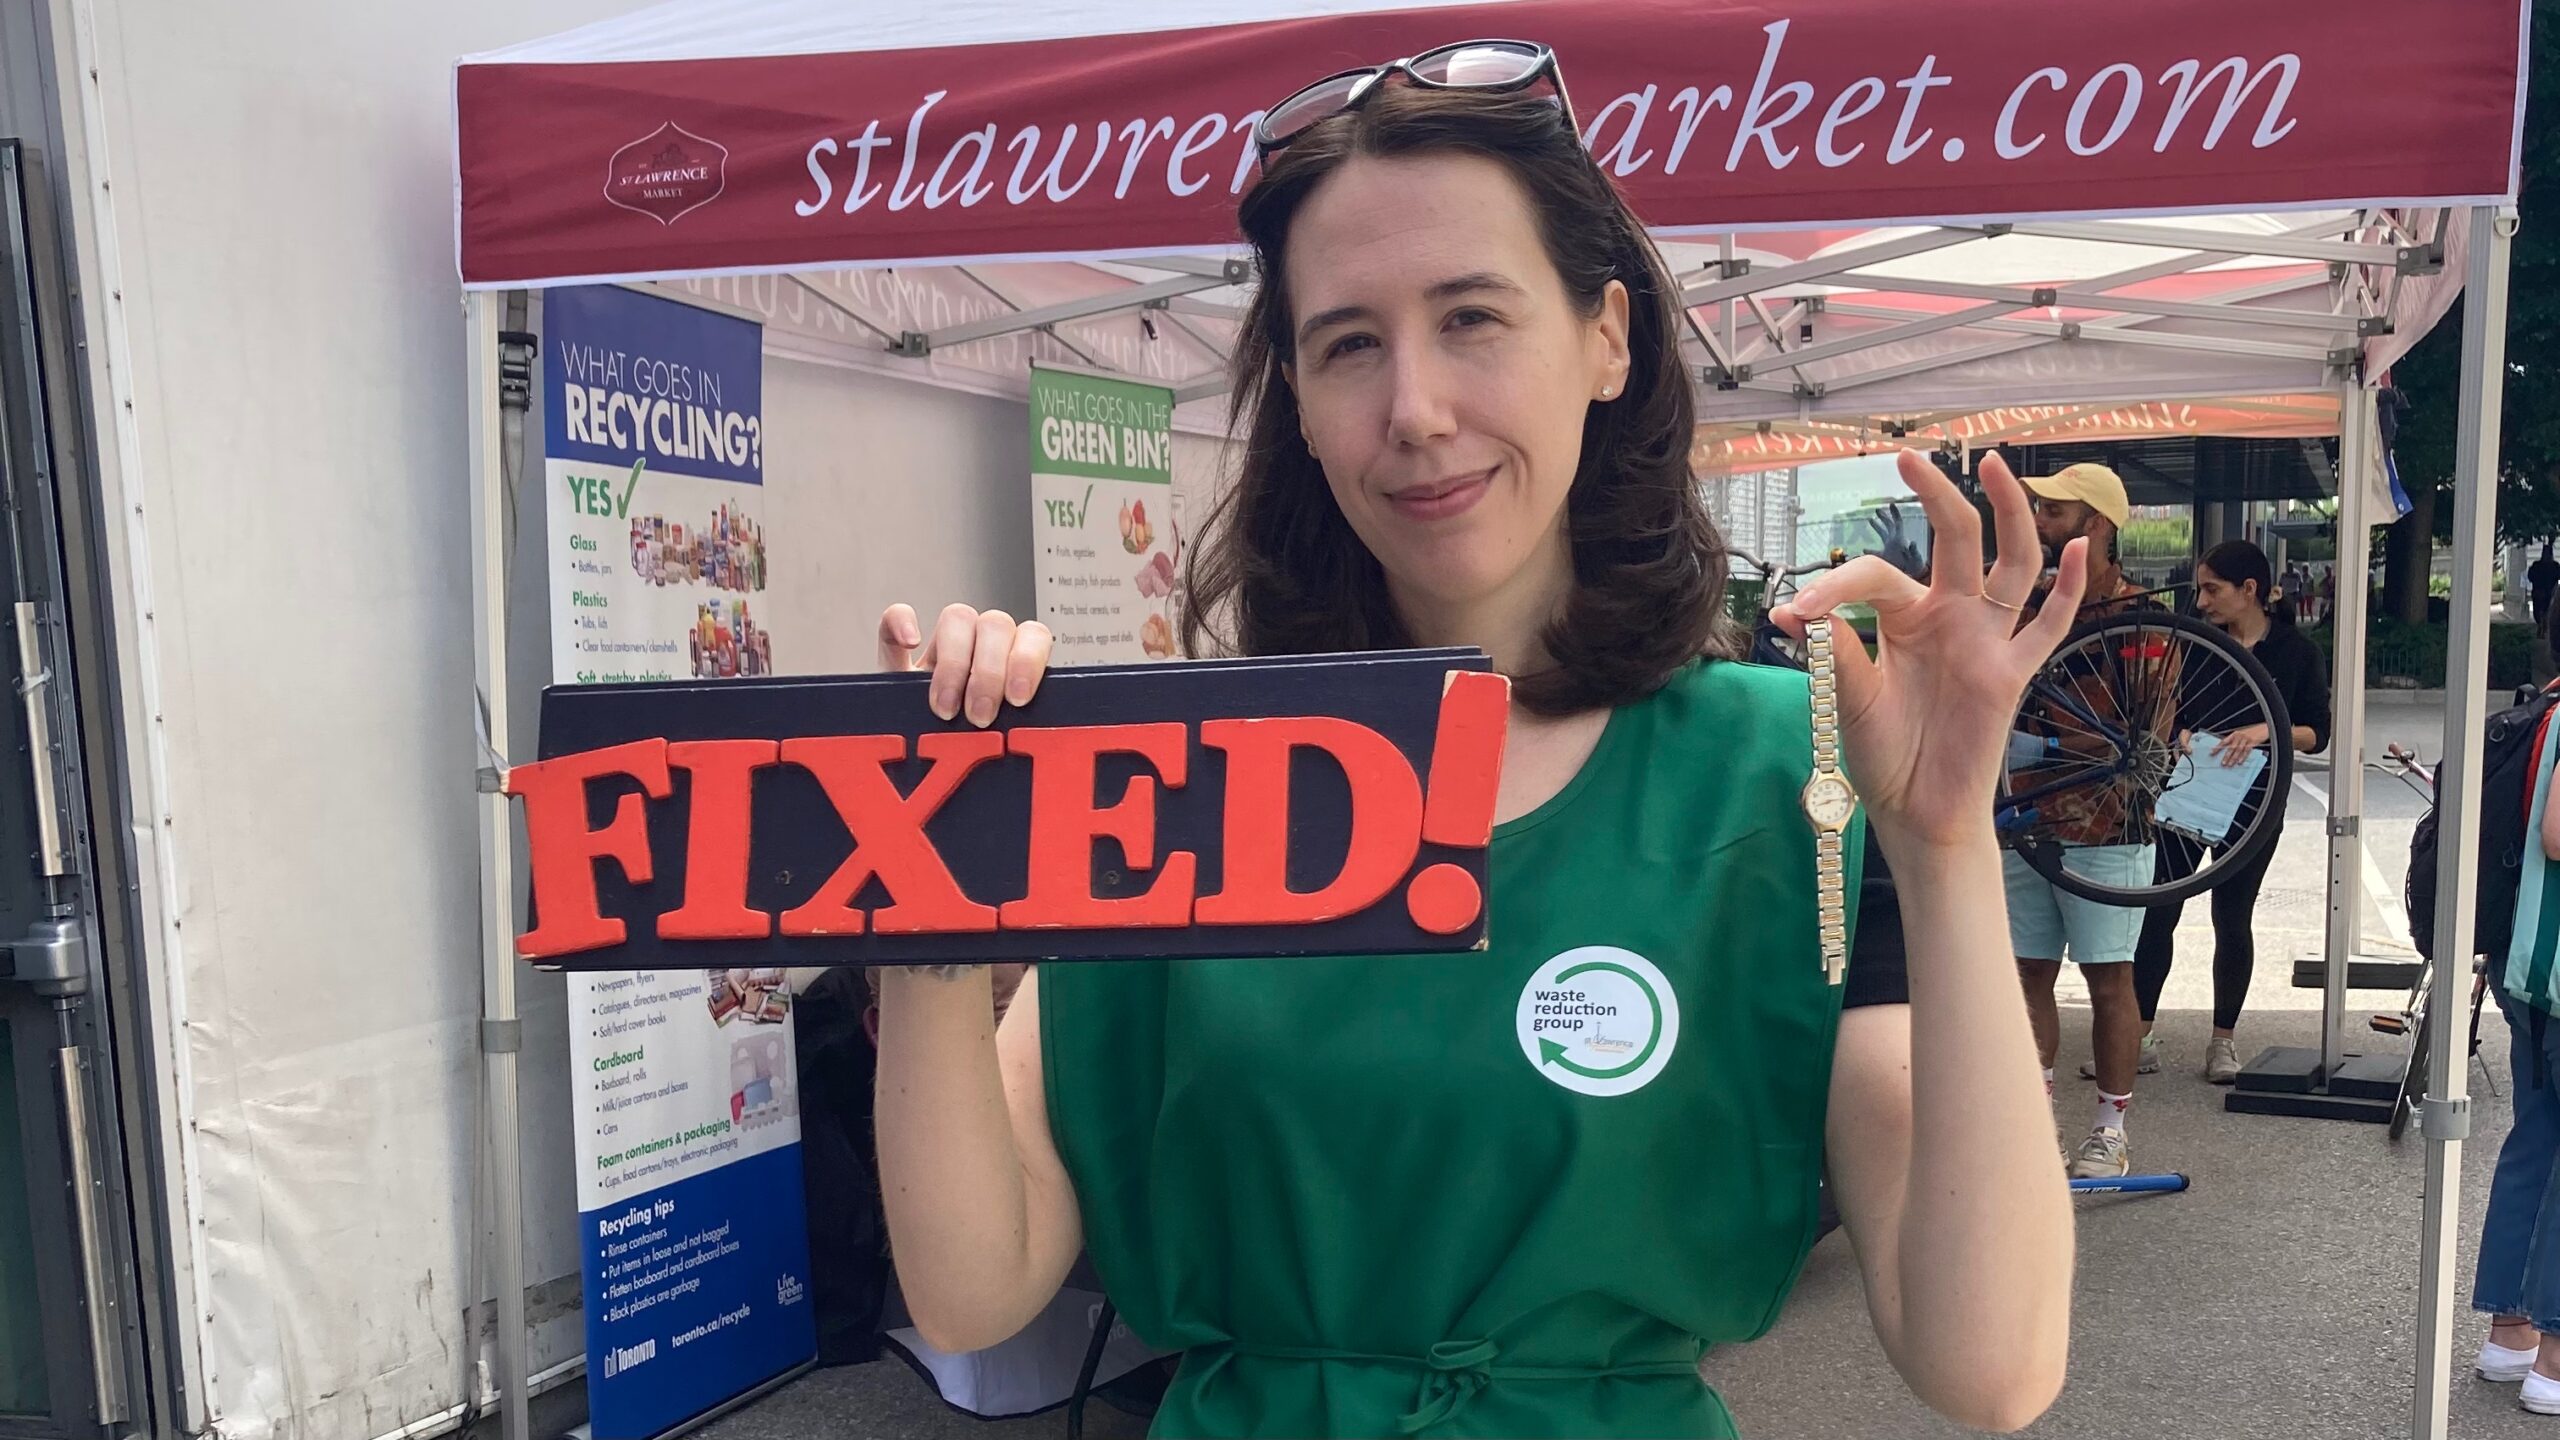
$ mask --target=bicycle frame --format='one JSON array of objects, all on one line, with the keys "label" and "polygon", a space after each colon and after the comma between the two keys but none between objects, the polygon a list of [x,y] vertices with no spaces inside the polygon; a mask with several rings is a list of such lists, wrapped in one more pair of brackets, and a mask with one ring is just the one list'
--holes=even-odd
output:
[{"label": "bicycle frame", "polygon": [[1836,550],[1824,561],[1803,565],[1783,566],[1737,549],[1728,549],[1728,557],[1760,575],[1762,591],[1758,608],[1760,615],[1765,618],[1779,602],[1782,582],[1794,580],[1803,576],[1834,568],[1844,562],[1845,556]]}]

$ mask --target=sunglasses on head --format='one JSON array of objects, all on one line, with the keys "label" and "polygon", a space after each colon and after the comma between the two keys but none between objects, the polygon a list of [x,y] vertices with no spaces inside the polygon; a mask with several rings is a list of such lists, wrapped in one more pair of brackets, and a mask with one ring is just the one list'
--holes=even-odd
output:
[{"label": "sunglasses on head", "polygon": [[1477,40],[1441,47],[1382,65],[1341,72],[1309,84],[1270,108],[1257,124],[1254,139],[1262,162],[1324,120],[1360,109],[1393,76],[1425,88],[1503,94],[1525,91],[1543,81],[1551,88],[1569,126],[1574,121],[1553,50],[1545,45],[1513,40]]}]

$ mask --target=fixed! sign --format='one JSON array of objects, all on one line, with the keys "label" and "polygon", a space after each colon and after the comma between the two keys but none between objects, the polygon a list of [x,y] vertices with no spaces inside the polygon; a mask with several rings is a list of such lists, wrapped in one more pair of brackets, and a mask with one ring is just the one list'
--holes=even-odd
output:
[{"label": "fixed! sign", "polygon": [[553,688],[543,700],[541,761],[511,769],[505,787],[524,804],[534,919],[517,943],[522,957],[553,968],[599,969],[1445,952],[1482,946],[1487,912],[1486,864],[1508,707],[1508,683],[1479,651],[1461,650],[1054,670],[1035,699],[984,730],[932,716],[923,675]]}]

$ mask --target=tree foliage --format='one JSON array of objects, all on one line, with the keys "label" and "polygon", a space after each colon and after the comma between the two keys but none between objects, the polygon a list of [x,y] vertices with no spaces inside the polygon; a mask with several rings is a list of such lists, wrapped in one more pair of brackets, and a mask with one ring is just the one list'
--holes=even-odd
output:
[{"label": "tree foliage", "polygon": [[[2498,534],[2511,543],[2560,537],[2560,0],[2536,0],[2527,118],[2524,127],[2520,206],[2522,222],[2512,248],[2506,376],[2498,490]],[[2424,611],[2427,549],[2421,538],[2450,538],[2454,506],[2451,497],[2460,396],[2463,308],[2461,303],[2395,367],[2391,380],[2408,402],[2394,452],[2416,509],[2396,525],[2386,548],[2386,609]]]}]

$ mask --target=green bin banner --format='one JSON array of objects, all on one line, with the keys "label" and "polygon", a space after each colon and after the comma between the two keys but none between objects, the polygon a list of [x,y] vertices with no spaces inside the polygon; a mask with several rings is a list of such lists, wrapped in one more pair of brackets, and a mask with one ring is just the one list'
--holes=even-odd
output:
[{"label": "green bin banner", "polygon": [[1056,636],[1053,664],[1070,665],[1135,662],[1174,657],[1179,620],[1173,600],[1182,540],[1173,504],[1170,421],[1175,398],[1170,388],[1037,367],[1032,372],[1030,407],[1037,616]]}]

